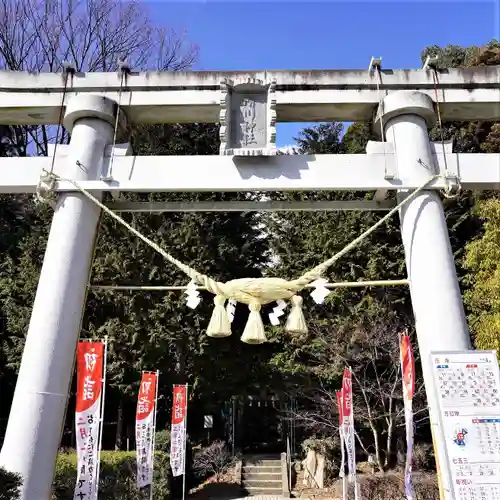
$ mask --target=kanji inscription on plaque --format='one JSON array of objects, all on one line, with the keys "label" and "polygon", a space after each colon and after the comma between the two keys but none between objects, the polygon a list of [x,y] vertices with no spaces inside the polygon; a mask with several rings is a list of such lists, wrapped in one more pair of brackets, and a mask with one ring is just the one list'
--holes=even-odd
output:
[{"label": "kanji inscription on plaque", "polygon": [[275,82],[265,83],[261,80],[252,79],[239,82],[228,80],[221,82],[221,92],[220,135],[221,141],[220,154],[238,156],[271,156],[276,154],[276,130],[275,126],[276,118],[274,92]]}]

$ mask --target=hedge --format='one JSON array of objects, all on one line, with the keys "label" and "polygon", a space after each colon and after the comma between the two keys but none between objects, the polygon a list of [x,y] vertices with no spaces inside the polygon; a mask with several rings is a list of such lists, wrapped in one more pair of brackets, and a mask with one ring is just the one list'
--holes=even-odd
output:
[{"label": "hedge", "polygon": [[[147,491],[140,492],[136,486],[136,452],[102,451],[101,458],[99,488],[99,500],[138,500],[148,498]],[[54,479],[52,500],[73,500],[74,491],[77,473],[77,457],[75,452],[59,454],[56,465],[56,470]],[[155,452],[154,499],[163,500],[170,496],[171,488],[171,474],[168,454],[161,452]]]},{"label": "hedge", "polygon": [[21,477],[17,474],[11,473],[0,467],[0,500],[17,500],[20,495],[19,489],[21,485]]},{"label": "hedge", "polygon": [[[377,475],[369,476],[364,476],[360,482],[361,498],[364,500],[405,500],[406,496],[404,490],[404,481],[403,474],[393,474],[389,473],[382,476]],[[414,474],[412,481],[416,500],[439,500],[440,497],[436,474]]]}]

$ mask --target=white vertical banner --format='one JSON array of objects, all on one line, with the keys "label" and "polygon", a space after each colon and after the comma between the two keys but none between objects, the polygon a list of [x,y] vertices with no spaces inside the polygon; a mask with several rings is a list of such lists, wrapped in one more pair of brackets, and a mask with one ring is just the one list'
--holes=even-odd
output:
[{"label": "white vertical banner", "polygon": [[349,483],[354,483],[355,500],[357,500],[359,496],[359,490],[357,482],[356,469],[355,440],[355,434],[352,401],[352,377],[350,368],[346,367],[344,371],[342,386],[342,401],[343,431],[343,435],[347,453],[348,475]]},{"label": "white vertical banner", "polygon": [[406,500],[415,500],[414,492],[412,482],[413,446],[414,435],[412,401],[415,390],[415,368],[413,351],[409,335],[400,335],[399,341],[400,345],[400,357],[402,373],[403,397],[404,401],[405,421],[407,448],[404,479]]},{"label": "white vertical banner", "polygon": [[172,412],[171,435],[171,445],[170,462],[173,476],[176,477],[185,474],[186,458],[186,424],[187,402],[187,385],[175,385],[173,391],[173,405]]},{"label": "white vertical banner", "polygon": [[102,430],[102,423],[104,400],[105,363],[106,355],[106,342],[80,341],[77,348],[77,385],[75,422],[76,426],[77,468],[77,480],[74,495],[74,500],[97,500],[98,496],[99,470]]},{"label": "white vertical banner", "polygon": [[137,487],[141,488],[153,485],[154,457],[154,437],[156,430],[156,414],[157,398],[158,376],[157,372],[143,372],[139,388],[138,400],[136,410],[136,449],[137,471]]},{"label": "white vertical banner", "polygon": [[339,475],[342,479],[342,499],[345,500],[347,499],[347,488],[345,472],[345,446],[343,428],[343,403],[342,390],[336,392],[337,401],[339,417],[339,432],[341,451],[341,462],[340,466]]}]

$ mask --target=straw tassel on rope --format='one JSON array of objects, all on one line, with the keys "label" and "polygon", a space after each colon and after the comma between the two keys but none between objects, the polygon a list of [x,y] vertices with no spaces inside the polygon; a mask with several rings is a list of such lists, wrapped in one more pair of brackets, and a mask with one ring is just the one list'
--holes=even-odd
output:
[{"label": "straw tassel on rope", "polygon": [[306,322],[303,313],[302,305],[303,301],[302,297],[298,295],[294,295],[291,299],[292,307],[286,322],[285,330],[290,333],[303,334],[307,334],[308,330]]},{"label": "straw tassel on rope", "polygon": [[261,308],[261,304],[258,302],[252,302],[249,306],[250,312],[244,331],[240,340],[248,344],[259,344],[263,343],[267,341],[264,330],[264,327],[260,312]]},{"label": "straw tassel on rope", "polygon": [[214,298],[214,309],[206,332],[208,336],[215,338],[223,338],[231,335],[231,325],[227,311],[225,307],[226,297],[222,295],[216,295]]}]

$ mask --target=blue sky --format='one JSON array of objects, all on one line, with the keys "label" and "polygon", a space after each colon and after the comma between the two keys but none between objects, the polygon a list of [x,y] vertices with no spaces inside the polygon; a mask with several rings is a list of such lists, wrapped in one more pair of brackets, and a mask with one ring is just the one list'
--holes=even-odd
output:
[{"label": "blue sky", "polygon": [[[416,68],[420,66],[420,52],[425,46],[433,44],[441,45],[454,44],[465,46],[483,44],[493,38],[500,38],[500,0],[449,1],[441,2],[431,1],[411,2],[403,0],[386,2],[330,1],[309,2],[280,0],[259,2],[239,0],[215,1],[185,0],[181,2],[154,0],[147,2],[154,20],[178,30],[187,30],[189,40],[200,45],[200,56],[194,69],[207,70],[296,69],[363,69],[368,67],[371,56],[382,56],[385,68]],[[278,145],[290,144],[305,124],[279,124],[277,132]]]}]

